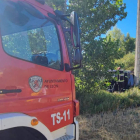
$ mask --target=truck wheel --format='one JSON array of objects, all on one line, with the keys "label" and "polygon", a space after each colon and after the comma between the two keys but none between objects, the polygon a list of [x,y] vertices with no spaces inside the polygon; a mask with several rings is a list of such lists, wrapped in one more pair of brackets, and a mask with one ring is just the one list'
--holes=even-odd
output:
[{"label": "truck wheel", "polygon": [[47,140],[41,133],[34,129],[26,127],[16,127],[18,128],[13,128],[5,130],[0,131],[0,140]]}]

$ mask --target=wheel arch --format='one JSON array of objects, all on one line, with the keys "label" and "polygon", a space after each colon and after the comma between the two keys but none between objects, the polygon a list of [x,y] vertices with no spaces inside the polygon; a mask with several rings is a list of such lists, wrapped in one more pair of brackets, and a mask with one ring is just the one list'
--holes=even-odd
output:
[{"label": "wheel arch", "polygon": [[37,119],[36,117],[32,117],[21,113],[8,113],[6,114],[0,114],[0,130],[6,130],[12,128],[21,127],[25,127],[32,128],[38,131],[43,135],[44,135],[46,139],[53,140],[52,134],[51,133],[47,127],[42,123],[39,121],[38,125],[34,126],[31,125],[32,118],[33,119]]}]

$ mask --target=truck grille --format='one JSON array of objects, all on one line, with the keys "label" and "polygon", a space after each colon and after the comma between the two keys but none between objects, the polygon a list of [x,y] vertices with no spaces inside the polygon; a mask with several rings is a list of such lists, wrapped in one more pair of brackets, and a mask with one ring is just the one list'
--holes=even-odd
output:
[{"label": "truck grille", "polygon": [[74,140],[74,137],[72,136],[66,135],[61,137],[57,139],[54,140]]}]

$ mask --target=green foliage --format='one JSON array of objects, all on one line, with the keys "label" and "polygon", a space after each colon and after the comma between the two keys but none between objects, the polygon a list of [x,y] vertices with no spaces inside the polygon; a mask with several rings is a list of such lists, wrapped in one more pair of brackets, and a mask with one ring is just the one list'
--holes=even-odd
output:
[{"label": "green foliage", "polygon": [[[108,69],[112,69],[116,66],[114,64],[117,53],[118,53],[117,48],[118,43],[117,42],[113,42],[109,39],[110,40],[105,39],[102,39],[98,40],[92,40],[91,44],[93,45],[91,47],[89,43],[88,45],[87,43],[87,48],[85,48],[85,52],[87,52],[82,55],[84,56],[83,63],[83,68],[79,70],[76,74],[77,79],[76,80],[76,84],[77,90],[83,90],[87,91],[92,92],[101,88],[104,88],[104,81],[109,78],[109,74],[107,73]],[[90,47],[88,47],[89,45]]]},{"label": "green foliage", "polygon": [[135,38],[130,37],[130,34],[128,32],[127,35],[125,38],[124,46],[125,48],[125,52],[126,54],[130,52],[133,52],[135,49]]},{"label": "green foliage", "polygon": [[80,102],[80,113],[83,114],[88,113],[90,114],[103,112],[110,111],[114,111],[118,109],[122,109],[130,107],[139,105],[140,103],[140,90],[138,88],[134,88],[129,90],[124,93],[110,93],[106,91],[102,90],[97,91],[89,93],[90,92],[77,92],[77,98]]},{"label": "green foliage", "polygon": [[116,5],[119,6],[123,4],[123,0],[116,0]]},{"label": "green foliage", "polygon": [[115,26],[113,29],[114,30],[110,30],[107,32],[107,36],[111,36],[111,40],[114,41],[120,40],[118,41],[120,41],[120,45],[122,45],[125,38],[124,34],[122,33],[120,29]]},{"label": "green foliage", "polygon": [[122,3],[117,0],[83,0],[69,0],[69,7],[68,11],[77,11],[79,16],[80,16],[81,27],[82,33],[82,42],[89,42],[91,41],[98,36],[105,33],[120,20],[124,19],[125,18],[127,14],[124,10],[126,8],[125,4]]},{"label": "green foliage", "polygon": [[128,32],[126,38],[125,35],[121,32],[120,28],[119,30],[116,26],[113,28],[114,29],[107,32],[107,36],[108,38],[111,37],[111,40],[114,41],[118,41],[119,45],[120,53],[119,57],[120,55],[120,57],[125,56],[123,55],[130,53],[128,52],[133,52],[135,49],[135,38],[130,37],[130,35]]},{"label": "green foliage", "polygon": [[119,30],[116,26],[112,29],[114,30],[109,30],[107,33],[107,38],[109,38],[110,36],[112,42],[113,41],[118,41],[118,45],[119,43],[118,48],[119,53],[116,57],[116,59],[118,59],[122,57],[125,53],[124,42],[125,37],[123,33],[122,33],[120,29]]},{"label": "green foliage", "polygon": [[48,5],[54,9],[55,10],[61,10],[65,13],[67,5],[66,4],[67,0],[45,0],[47,4]]},{"label": "green foliage", "polygon": [[127,70],[135,71],[134,70],[135,56],[135,54],[133,53],[130,53],[126,54],[123,58],[115,60],[116,65],[115,63],[116,67],[120,67],[119,66],[124,69]]}]

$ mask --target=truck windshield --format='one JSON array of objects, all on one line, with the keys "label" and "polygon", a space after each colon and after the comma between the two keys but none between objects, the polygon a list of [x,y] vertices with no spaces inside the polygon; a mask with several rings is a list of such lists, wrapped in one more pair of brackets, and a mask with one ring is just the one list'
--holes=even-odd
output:
[{"label": "truck windshield", "polygon": [[46,17],[42,14],[36,9],[30,5],[26,3],[23,3],[24,5],[21,3],[8,2],[4,2],[0,1],[0,29],[2,38],[2,42],[3,48],[7,54],[11,55],[11,56],[44,66],[49,67],[60,70],[61,68],[61,61],[60,48],[57,31],[55,26],[53,22],[52,22]]}]

